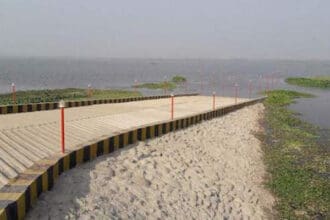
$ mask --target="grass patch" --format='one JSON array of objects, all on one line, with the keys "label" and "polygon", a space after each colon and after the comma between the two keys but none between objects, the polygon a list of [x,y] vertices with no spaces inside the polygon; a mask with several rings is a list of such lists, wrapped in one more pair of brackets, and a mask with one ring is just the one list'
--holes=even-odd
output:
[{"label": "grass patch", "polygon": [[156,83],[156,82],[154,83],[147,83],[141,84],[134,86],[137,88],[143,88],[156,90],[157,89],[162,89],[173,90],[178,86],[175,83],[171,82],[160,82]]},{"label": "grass patch", "polygon": [[[41,90],[17,91],[16,96],[17,104],[37,103],[48,102],[57,102],[61,100],[61,99],[66,100],[81,100],[88,99],[87,95],[87,91],[85,89],[71,88],[65,89]],[[93,92],[93,96],[89,99],[100,99],[115,98],[132,97],[141,96],[141,93],[132,91],[116,90],[102,90],[94,89]],[[13,104],[12,98],[12,94],[0,94],[0,105],[6,105]]]},{"label": "grass patch", "polygon": [[305,97],[312,97],[312,95],[293,91],[282,90],[267,92],[268,97],[265,102],[266,112],[265,120],[266,133],[260,136],[264,144],[265,160],[270,176],[267,182],[267,186],[272,190],[279,200],[277,204],[277,208],[281,219],[325,219],[329,218],[330,196],[330,191],[329,172],[328,167],[330,158],[329,153],[329,143],[320,143],[318,137],[318,129],[310,124],[303,121],[298,118],[296,113],[287,109],[287,105],[291,104],[296,98]]},{"label": "grass patch", "polygon": [[172,77],[171,81],[156,82],[139,84],[140,85],[133,85],[134,88],[143,88],[157,90],[155,89],[160,89],[173,90],[187,81],[185,77],[177,75],[173,77]]},{"label": "grass patch", "polygon": [[179,75],[175,75],[177,76],[172,77],[172,82],[179,84],[177,83],[183,83],[187,81],[185,77]]},{"label": "grass patch", "polygon": [[329,89],[330,87],[330,76],[321,76],[319,77],[309,78],[297,77],[287,78],[286,81],[289,84],[301,86],[306,87],[312,87],[325,89]]}]

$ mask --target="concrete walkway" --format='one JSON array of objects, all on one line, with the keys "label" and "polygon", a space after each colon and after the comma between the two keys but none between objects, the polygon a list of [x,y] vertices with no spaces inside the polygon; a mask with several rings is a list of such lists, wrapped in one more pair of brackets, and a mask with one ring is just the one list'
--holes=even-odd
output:
[{"label": "concrete walkway", "polygon": [[[4,115],[0,115],[0,188],[7,183],[9,179],[14,178],[26,169],[32,166],[35,162],[39,160],[60,152],[60,139],[59,118],[60,114],[59,110],[53,110],[49,111]],[[170,99],[158,99],[156,100],[151,100],[114,104],[106,104],[66,109],[66,145],[67,149],[75,149],[109,136],[113,134],[121,132],[146,125],[165,121],[170,119]],[[212,109],[212,97],[198,96],[192,96],[188,97],[175,97],[175,118],[179,118],[203,112]],[[234,104],[236,99],[221,97],[216,97],[216,107],[222,107]],[[238,99],[238,102],[246,101],[246,99]]]}]

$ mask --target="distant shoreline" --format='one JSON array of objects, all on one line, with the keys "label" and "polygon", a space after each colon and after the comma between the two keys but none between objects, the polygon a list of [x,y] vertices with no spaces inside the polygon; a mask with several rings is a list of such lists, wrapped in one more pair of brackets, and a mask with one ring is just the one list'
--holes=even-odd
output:
[{"label": "distant shoreline", "polygon": [[95,89],[90,89],[90,92],[88,89],[74,88],[68,88],[64,89],[56,89],[36,90],[16,91],[16,103],[14,103],[13,98],[13,94],[11,93],[0,94],[0,105],[24,104],[33,103],[56,102],[63,100],[68,101],[66,100],[76,101],[86,99],[104,99],[134,97],[139,97],[143,95],[140,92],[136,91],[123,90]]},{"label": "distant shoreline", "polygon": [[313,77],[309,78],[301,77],[292,77],[288,78],[285,80],[288,84],[300,86],[305,87],[313,88],[330,89],[330,76],[322,76],[320,77]]}]

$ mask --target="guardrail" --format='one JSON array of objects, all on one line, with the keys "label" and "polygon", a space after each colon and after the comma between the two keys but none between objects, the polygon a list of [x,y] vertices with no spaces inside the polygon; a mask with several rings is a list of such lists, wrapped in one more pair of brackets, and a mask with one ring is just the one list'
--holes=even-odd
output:
[{"label": "guardrail", "polygon": [[128,145],[151,138],[157,137],[170,132],[188,127],[206,120],[212,119],[253,104],[263,101],[266,97],[250,100],[245,102],[208,111],[187,117],[184,117],[172,120],[164,121],[160,123],[148,125],[142,127],[116,134],[108,138],[85,146],[79,149],[67,152],[63,154],[59,153],[49,158],[39,161],[2,188],[0,190],[0,220],[10,220],[23,219],[30,208],[42,193],[51,190],[60,174],[81,164],[87,162],[105,154],[111,153]]},{"label": "guardrail", "polygon": [[[162,96],[152,96],[130,97],[125,98],[105,99],[84,100],[76,101],[72,100],[70,101],[66,101],[66,108],[85,106],[101,104],[119,103],[137,101],[157,99],[168,98],[171,96],[169,95],[164,95]],[[0,115],[3,114],[22,113],[40,111],[53,110],[58,108],[58,102],[46,102],[42,103],[34,103],[14,105],[6,105],[0,106]],[[199,94],[197,93],[192,93],[190,94],[179,94],[174,96],[194,96]]]}]

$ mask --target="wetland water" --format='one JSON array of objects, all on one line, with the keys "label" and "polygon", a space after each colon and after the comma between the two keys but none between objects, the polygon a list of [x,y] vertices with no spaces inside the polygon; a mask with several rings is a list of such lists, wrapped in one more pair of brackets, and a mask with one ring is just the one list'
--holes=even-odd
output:
[{"label": "wetland water", "polygon": [[[304,89],[287,85],[283,80],[290,76],[313,76],[330,74],[330,61],[321,61],[247,60],[243,59],[225,60],[205,60],[145,59],[78,59],[60,58],[56,59],[36,58],[0,58],[0,93],[9,93],[11,83],[15,82],[18,90],[66,88],[71,87],[86,88],[89,83],[95,88],[105,88],[130,89],[136,79],[138,83],[168,80],[175,75],[185,76],[188,80],[187,85],[179,88],[175,92],[198,92],[205,95],[211,95],[214,90],[218,95],[235,96],[234,84],[237,83],[239,96],[249,97],[250,79],[253,96],[257,96],[257,91],[266,89],[288,88],[309,92],[318,96],[311,99],[300,99],[291,108],[301,113],[303,118],[323,128],[330,128],[330,92],[326,91],[310,89]],[[163,94],[163,90],[150,90],[142,89],[141,92],[148,95]]]}]

